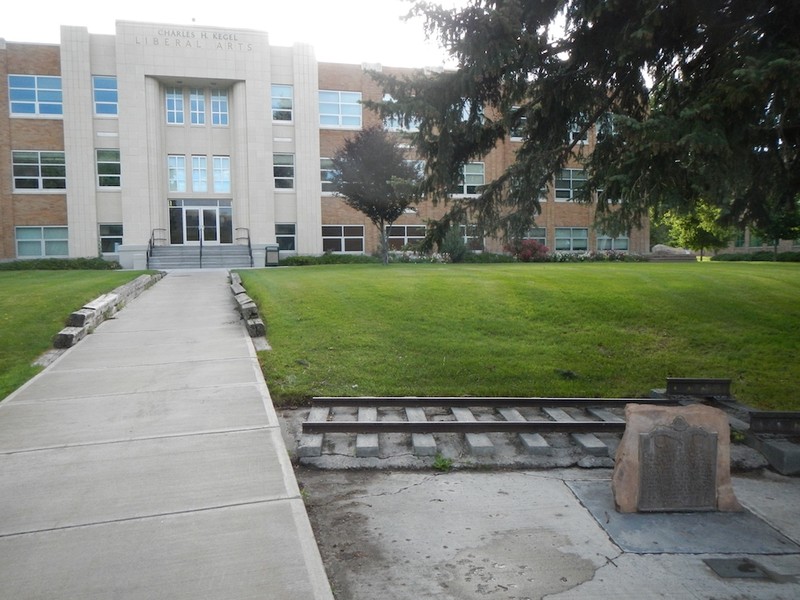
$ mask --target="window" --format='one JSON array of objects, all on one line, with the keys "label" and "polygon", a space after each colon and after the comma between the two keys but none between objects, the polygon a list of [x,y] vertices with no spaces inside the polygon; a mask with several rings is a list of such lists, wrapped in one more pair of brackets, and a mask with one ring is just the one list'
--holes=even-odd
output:
[{"label": "window", "polygon": [[[473,103],[470,99],[464,99],[461,111],[461,118],[462,122],[468,122],[471,116]],[[478,120],[481,124],[484,120],[484,111],[483,107],[478,107],[476,111]]]},{"label": "window", "polygon": [[39,227],[15,227],[16,239],[17,257],[22,258],[47,257],[68,257],[68,228],[64,226],[47,226]]},{"label": "window", "polygon": [[604,234],[597,235],[597,251],[629,251],[629,238],[627,235],[614,237],[608,236]]},{"label": "window", "polygon": [[215,193],[231,193],[230,163],[230,156],[212,156],[213,170],[213,187]]},{"label": "window", "polygon": [[211,101],[212,123],[213,126],[227,126],[229,119],[228,96],[227,90],[215,90],[211,92]]},{"label": "window", "polygon": [[319,91],[320,126],[334,128],[361,128],[362,120],[361,92],[332,91]]},{"label": "window", "polygon": [[206,110],[205,105],[205,94],[203,89],[190,89],[190,121],[192,125],[205,125]]},{"label": "window", "polygon": [[586,179],[586,172],[582,169],[562,169],[555,179],[555,197],[556,201],[567,201],[572,200],[580,189],[585,185]]},{"label": "window", "polygon": [[523,237],[523,239],[532,240],[546,247],[546,228],[535,227],[528,230]]},{"label": "window", "polygon": [[107,187],[118,188],[121,186],[121,174],[120,149],[96,149],[97,181],[97,186],[103,188]]},{"label": "window", "polygon": [[388,228],[388,240],[389,248],[395,250],[401,249],[405,246],[411,246],[419,243],[424,240],[426,233],[426,225],[394,225]]},{"label": "window", "polygon": [[364,225],[323,225],[322,230],[323,252],[363,252],[364,248]]},{"label": "window", "polygon": [[168,183],[170,192],[186,192],[186,172],[185,157],[181,155],[168,155]]},{"label": "window", "polygon": [[286,251],[296,251],[296,224],[292,223],[288,223],[286,224],[275,224],[276,241],[278,244],[279,250]]},{"label": "window", "polygon": [[[398,132],[415,132],[419,130],[419,126],[420,120],[415,117],[409,117],[407,126],[402,119],[395,115],[384,118],[384,127],[387,131]],[[383,98],[383,102],[390,103],[396,102],[394,98],[389,94],[385,94]]]},{"label": "window", "polygon": [[320,168],[321,190],[324,193],[333,193],[334,191],[333,185],[334,169],[332,158],[320,158]]},{"label": "window", "polygon": [[192,192],[208,192],[207,171],[207,157],[200,155],[192,155]]},{"label": "window", "polygon": [[117,81],[116,77],[104,76],[92,76],[93,84],[94,106],[95,115],[101,116],[118,115],[118,98]]},{"label": "window", "polygon": [[63,106],[61,76],[13,75],[8,75],[9,96],[11,115],[20,116],[45,116],[49,117],[63,114]]},{"label": "window", "polygon": [[293,119],[293,88],[289,85],[280,85],[274,84],[271,88],[272,100],[271,98],[272,120],[274,121],[291,122]]},{"label": "window", "polygon": [[13,151],[12,156],[12,166],[15,191],[28,190],[62,190],[66,188],[66,178],[65,155],[64,151]]},{"label": "window", "polygon": [[122,244],[123,228],[123,224],[100,224],[99,229],[100,249],[102,254],[116,253],[120,245]]},{"label": "window", "polygon": [[583,228],[557,227],[555,230],[555,251],[584,251],[588,250],[588,228]]},{"label": "window", "polygon": [[484,163],[468,163],[463,166],[461,181],[454,187],[452,193],[455,195],[477,195],[485,180],[484,173]]},{"label": "window", "polygon": [[168,88],[166,91],[166,100],[167,122],[169,124],[184,124],[184,101],[182,88]]},{"label": "window", "polygon": [[570,125],[570,127],[568,134],[568,139],[569,143],[576,142],[583,144],[588,142],[588,129],[584,131],[586,124],[582,120],[574,122]]},{"label": "window", "polygon": [[276,189],[294,189],[294,179],[295,175],[294,158],[293,154],[276,154],[273,154],[273,162],[274,184]]},{"label": "window", "polygon": [[737,235],[734,243],[734,247],[738,248],[746,246],[745,245],[745,230],[738,230]]},{"label": "window", "polygon": [[757,234],[750,230],[749,235],[749,240],[748,247],[761,247],[764,243],[763,239]]},{"label": "window", "polygon": [[465,225],[460,225],[460,231],[462,239],[469,250],[482,250],[484,246],[484,242],[482,232],[476,224],[469,224]]},{"label": "window", "polygon": [[[522,141],[524,137],[524,133],[527,127],[527,116],[520,116],[517,121],[510,129],[510,137],[512,141]],[[517,109],[519,108],[515,107]]]}]

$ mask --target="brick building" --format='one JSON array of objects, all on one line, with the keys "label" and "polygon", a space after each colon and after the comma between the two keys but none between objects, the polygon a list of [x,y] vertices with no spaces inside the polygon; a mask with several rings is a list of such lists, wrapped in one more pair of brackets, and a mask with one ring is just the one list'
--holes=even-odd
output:
[{"label": "brick building", "polygon": [[[95,35],[80,27],[62,27],[60,45],[0,42],[0,184],[0,260],[47,256],[103,256],[120,260],[124,267],[144,267],[149,242],[171,246],[234,246],[250,240],[257,264],[264,264],[266,245],[279,244],[282,254],[319,254],[326,251],[365,253],[377,252],[378,234],[371,222],[326,190],[330,159],[348,136],[380,121],[359,102],[385,96],[369,71],[402,73],[405,69],[317,62],[311,47],[299,43],[291,47],[270,46],[266,32],[120,21],[114,35]],[[566,169],[553,181],[531,234],[552,249],[574,251],[612,249],[648,253],[649,227],[612,239],[593,230],[593,207],[569,202],[573,188],[580,185],[583,172],[578,167]],[[511,137],[480,161],[466,166],[462,192],[467,196],[498,175],[512,159],[517,142]],[[390,233],[393,247],[415,242],[423,233],[426,218],[438,216],[444,208],[424,204],[402,216]],[[501,252],[499,240],[485,239],[466,223],[463,232],[472,246]],[[594,139],[591,132],[584,145],[589,152]]]}]

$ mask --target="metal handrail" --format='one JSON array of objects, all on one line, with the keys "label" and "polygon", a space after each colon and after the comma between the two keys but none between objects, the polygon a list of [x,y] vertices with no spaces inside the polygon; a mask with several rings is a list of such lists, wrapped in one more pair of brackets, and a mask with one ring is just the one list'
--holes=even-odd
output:
[{"label": "metal handrail", "polygon": [[205,231],[205,227],[201,225],[198,225],[199,249],[199,268],[203,268],[203,243]]},{"label": "metal handrail", "polygon": [[166,229],[162,228],[154,228],[151,232],[151,236],[149,241],[147,250],[146,255],[146,268],[149,269],[150,267],[150,260],[152,255],[153,249],[156,245],[156,232],[164,232],[165,236],[157,238],[160,241],[166,241]]},{"label": "metal handrail", "polygon": [[[254,267],[254,261],[249,230],[248,228],[240,227],[235,229],[237,235],[234,241],[242,240],[246,240],[250,261],[250,267]],[[246,233],[242,236],[238,235],[239,230]]]}]

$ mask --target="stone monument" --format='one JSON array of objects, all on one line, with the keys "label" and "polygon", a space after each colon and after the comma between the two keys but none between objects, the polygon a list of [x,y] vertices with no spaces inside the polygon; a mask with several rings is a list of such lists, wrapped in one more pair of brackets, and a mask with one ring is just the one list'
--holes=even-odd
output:
[{"label": "stone monument", "polygon": [[743,510],[733,494],[730,476],[730,430],[726,414],[721,410],[703,405],[670,407],[630,404],[626,408],[626,429],[616,454],[612,485],[616,509],[621,512],[731,511]]}]

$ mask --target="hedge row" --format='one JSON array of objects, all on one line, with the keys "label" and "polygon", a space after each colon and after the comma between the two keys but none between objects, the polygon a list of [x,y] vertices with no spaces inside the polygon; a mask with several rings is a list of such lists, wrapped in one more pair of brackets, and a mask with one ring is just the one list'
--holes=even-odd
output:
[{"label": "hedge row", "polygon": [[0,262],[0,270],[6,270],[10,271],[19,270],[114,270],[122,268],[116,261],[107,261],[98,257],[93,258],[80,258],[70,259],[50,258],[18,260],[7,262]]},{"label": "hedge row", "polygon": [[800,262],[800,251],[781,252],[776,255],[773,251],[760,251],[751,253],[725,253],[716,255],[711,257],[711,261],[765,261],[770,262],[774,261],[783,262]]}]

